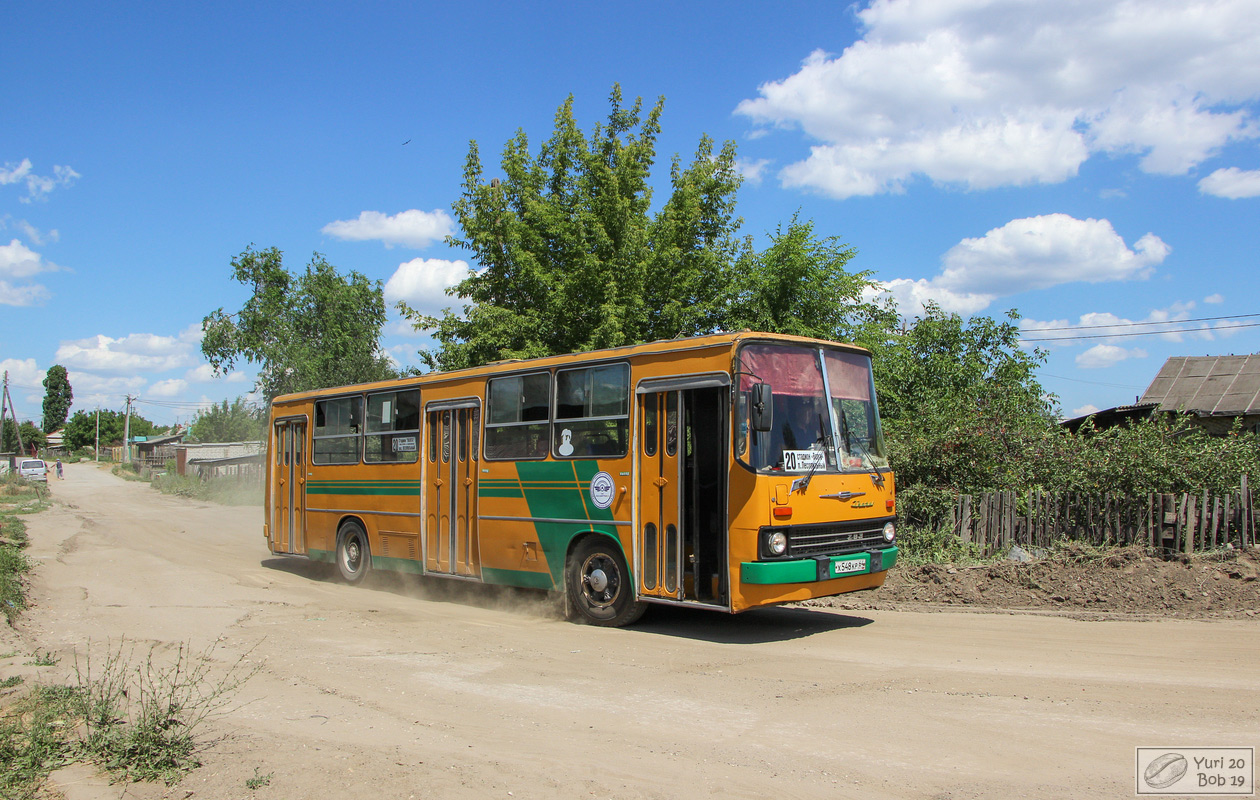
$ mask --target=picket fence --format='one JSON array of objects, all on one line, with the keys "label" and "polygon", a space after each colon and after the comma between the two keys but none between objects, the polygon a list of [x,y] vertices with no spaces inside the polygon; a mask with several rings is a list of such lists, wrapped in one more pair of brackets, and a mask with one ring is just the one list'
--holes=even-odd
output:
[{"label": "picket fence", "polygon": [[1208,492],[1145,495],[1134,497],[1108,493],[1100,497],[1076,493],[1056,493],[1032,490],[1019,497],[1016,492],[993,492],[980,495],[959,495],[952,511],[953,533],[986,555],[1007,551],[1012,545],[1043,548],[1063,539],[1098,545],[1142,545],[1168,552],[1189,553],[1216,549],[1231,545],[1236,548],[1260,546],[1260,533],[1256,528],[1255,499],[1245,476],[1239,489],[1219,495]]}]

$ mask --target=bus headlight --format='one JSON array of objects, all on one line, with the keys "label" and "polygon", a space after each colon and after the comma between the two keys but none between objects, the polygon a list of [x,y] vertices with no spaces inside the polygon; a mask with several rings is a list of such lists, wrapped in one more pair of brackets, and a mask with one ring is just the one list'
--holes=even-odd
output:
[{"label": "bus headlight", "polygon": [[886,541],[890,543],[894,541],[896,533],[894,523],[888,521],[883,528],[883,536]]},{"label": "bus headlight", "polygon": [[780,556],[785,554],[787,547],[787,538],[785,533],[781,531],[777,531],[770,534],[767,540],[767,547],[769,552],[773,555]]}]

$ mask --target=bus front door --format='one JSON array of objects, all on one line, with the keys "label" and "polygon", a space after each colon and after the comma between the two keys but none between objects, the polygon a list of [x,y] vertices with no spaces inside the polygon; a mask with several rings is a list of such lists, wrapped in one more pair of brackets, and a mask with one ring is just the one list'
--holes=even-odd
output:
[{"label": "bus front door", "polygon": [[647,596],[682,599],[682,528],[684,517],[682,511],[684,481],[681,434],[682,396],[678,391],[639,394],[642,432],[639,454],[640,502],[638,545],[641,561],[638,571],[640,593]]},{"label": "bus front door", "polygon": [[271,529],[271,550],[277,553],[305,553],[305,458],[304,449],[306,430],[306,420],[283,420],[275,424],[275,456]]},{"label": "bus front door", "polygon": [[428,466],[430,473],[427,483],[428,509],[426,524],[426,572],[472,577],[480,577],[477,533],[476,492],[479,428],[479,407],[469,404],[428,411],[427,432],[437,446]]}]

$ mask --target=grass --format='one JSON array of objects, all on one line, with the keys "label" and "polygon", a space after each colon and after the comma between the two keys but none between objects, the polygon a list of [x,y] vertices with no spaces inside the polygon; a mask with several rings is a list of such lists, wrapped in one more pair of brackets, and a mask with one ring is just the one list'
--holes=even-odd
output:
[{"label": "grass", "polygon": [[976,544],[962,541],[948,528],[919,527],[907,525],[901,525],[897,532],[896,544],[900,551],[898,558],[898,565],[915,566],[932,563],[979,564],[995,560],[996,556],[988,558],[982,557],[980,548]]},{"label": "grass", "polygon": [[164,473],[153,477],[152,486],[163,493],[215,502],[226,505],[261,505],[263,501],[263,488],[259,481],[241,481],[234,478],[204,479],[194,476],[182,476],[171,469]]},{"label": "grass", "polygon": [[112,467],[111,473],[116,476],[131,481],[150,481],[150,476],[148,468],[137,468],[134,463],[127,462],[118,464]]},{"label": "grass", "polygon": [[75,761],[96,763],[122,781],[161,781],[171,786],[200,764],[199,755],[209,744],[201,734],[206,721],[227,711],[237,690],[258,670],[245,668],[247,653],[217,678],[213,669],[213,647],[196,653],[187,644],[165,659],[153,648],[141,656],[121,642],[116,648],[106,648],[103,661],[76,654],[74,684],[34,687],[0,716],[0,793],[1,798],[34,798],[50,772]]},{"label": "grass", "polygon": [[26,522],[18,517],[6,514],[0,516],[0,608],[3,612],[7,621],[11,624],[26,605],[23,577],[31,569],[31,564],[22,551],[27,546]]},{"label": "grass", "polygon": [[55,666],[60,660],[52,650],[42,651],[36,649],[35,653],[32,660],[27,662],[28,665],[41,666]]},{"label": "grass", "polygon": [[14,471],[8,471],[0,479],[0,506],[11,506],[12,508],[5,509],[5,513],[27,513],[40,510],[47,506],[49,491],[46,482],[29,481],[22,477]]},{"label": "grass", "polygon": [[245,787],[251,791],[256,791],[257,789],[269,786],[274,773],[268,773],[265,775],[259,775],[259,767],[254,767],[254,776],[246,780]]}]

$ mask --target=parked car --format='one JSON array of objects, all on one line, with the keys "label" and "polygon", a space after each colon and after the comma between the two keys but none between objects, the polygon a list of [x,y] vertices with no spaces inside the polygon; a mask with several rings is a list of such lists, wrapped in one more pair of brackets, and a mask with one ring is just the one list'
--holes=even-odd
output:
[{"label": "parked car", "polygon": [[24,459],[19,462],[19,475],[27,480],[47,482],[47,467],[44,461],[39,459]]}]

